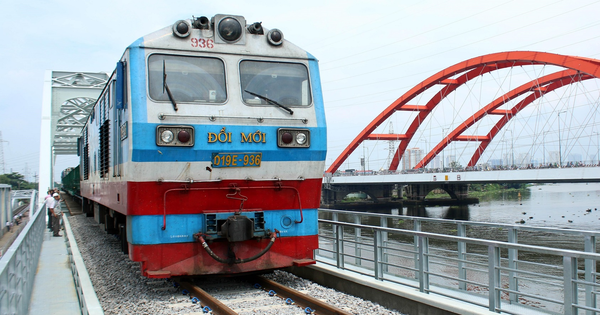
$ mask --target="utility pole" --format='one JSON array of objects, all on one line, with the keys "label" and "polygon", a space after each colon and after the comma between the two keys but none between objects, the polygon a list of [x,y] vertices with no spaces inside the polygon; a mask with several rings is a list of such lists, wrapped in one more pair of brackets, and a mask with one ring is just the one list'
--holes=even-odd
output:
[{"label": "utility pole", "polygon": [[[388,143],[388,155],[386,163],[389,172],[389,168],[393,160],[396,149],[396,141],[394,140],[389,140]],[[393,124],[394,123],[390,122],[389,129],[389,134],[394,134]]]},{"label": "utility pole", "polygon": [[2,138],[2,133],[0,130],[0,164],[1,170],[0,168],[1,173],[0,174],[5,174],[5,164],[3,148],[3,143],[6,142],[8,143],[8,141],[4,141]]},{"label": "utility pole", "polygon": [[559,153],[559,168],[562,168],[562,157],[561,142],[560,123],[560,114],[562,113],[566,113],[566,110],[556,113],[558,114],[558,135]]}]

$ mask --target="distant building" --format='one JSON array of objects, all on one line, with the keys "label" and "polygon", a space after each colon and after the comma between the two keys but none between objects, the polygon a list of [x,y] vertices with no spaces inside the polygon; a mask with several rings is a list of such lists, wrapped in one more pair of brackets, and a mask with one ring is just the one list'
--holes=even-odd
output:
[{"label": "distant building", "polygon": [[520,167],[524,167],[531,163],[532,158],[529,153],[519,153],[518,156],[515,161],[515,165]]},{"label": "distant building", "polygon": [[559,162],[559,156],[560,158],[558,151],[550,151],[548,155],[548,159],[545,161],[548,163],[554,164],[558,164]]},{"label": "distant building", "polygon": [[406,149],[401,162],[402,162],[402,170],[408,170],[413,168],[422,160],[423,156],[423,150],[422,150],[418,148],[413,148],[409,149]]},{"label": "distant building", "polygon": [[571,153],[573,154],[569,154],[566,161],[562,161],[565,162],[582,162],[582,155],[577,153]]},{"label": "distant building", "polygon": [[436,155],[428,165],[428,168],[442,168],[442,160],[440,154]]},{"label": "distant building", "polygon": [[502,159],[490,159],[488,162],[491,167],[497,167],[502,166],[502,161],[503,163]]}]

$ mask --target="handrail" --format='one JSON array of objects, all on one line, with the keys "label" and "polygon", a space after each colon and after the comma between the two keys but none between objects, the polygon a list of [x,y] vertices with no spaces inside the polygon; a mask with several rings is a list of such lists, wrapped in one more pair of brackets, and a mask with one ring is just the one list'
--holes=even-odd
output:
[{"label": "handrail", "polygon": [[425,238],[442,240],[460,242],[466,242],[470,244],[485,246],[491,246],[501,248],[523,250],[545,254],[566,256],[575,258],[600,260],[600,253],[589,253],[573,250],[559,249],[547,247],[523,244],[519,244],[497,241],[456,236],[439,234],[435,233],[418,231],[414,231],[385,227],[367,226],[360,224],[349,223],[322,219],[318,219],[319,223],[326,223],[338,226],[352,227],[357,228],[366,228],[377,231],[414,236]]},{"label": "handrail", "polygon": [[7,251],[0,259],[0,314],[26,314],[28,310],[30,300],[42,245],[45,228],[45,206],[43,203],[33,215],[30,214],[30,219],[15,241]]},{"label": "handrail", "polygon": [[[595,252],[596,244],[595,239],[600,233],[595,231],[571,230],[529,227],[516,225],[463,221],[323,209],[319,209],[321,214],[331,212],[332,219],[319,219],[320,244],[316,259],[321,263],[372,277],[379,280],[416,288],[424,294],[438,294],[476,305],[485,306],[492,312],[507,312],[513,314],[531,314],[530,304],[540,303],[545,309],[540,312],[553,311],[571,315],[583,310],[600,312],[595,300],[600,291],[596,283],[600,278],[595,268],[600,259],[600,254]],[[581,242],[585,244],[585,251],[537,245],[520,244],[512,233],[518,230],[586,236]],[[466,237],[465,226],[502,227],[509,230],[508,240],[502,240]],[[420,231],[422,222],[457,224],[456,235]],[[388,227],[388,219],[414,220],[414,230]],[[381,226],[361,224],[361,217],[379,217]],[[349,215],[348,222],[338,221],[339,214]]]},{"label": "handrail", "polygon": [[[450,223],[461,224],[469,226],[479,226],[490,227],[509,228],[517,230],[526,231],[546,232],[578,235],[587,236],[585,235],[600,237],[600,231],[595,231],[571,229],[566,229],[548,228],[509,224],[503,223],[494,223],[443,219],[435,218],[419,217],[404,215],[399,215],[379,213],[368,213],[359,213],[363,216],[367,216],[381,218],[404,219],[424,222],[445,223]],[[343,210],[319,208],[319,212],[327,212],[351,215],[357,215],[356,211]]]}]

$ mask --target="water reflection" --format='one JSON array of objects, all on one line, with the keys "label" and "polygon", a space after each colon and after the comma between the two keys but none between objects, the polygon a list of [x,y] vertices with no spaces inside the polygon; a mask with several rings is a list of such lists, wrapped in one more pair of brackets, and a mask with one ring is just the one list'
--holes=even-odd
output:
[{"label": "water reflection", "polygon": [[450,206],[446,212],[443,216],[444,219],[455,220],[460,220],[469,221],[469,206],[467,205],[460,205],[456,206]]},{"label": "water reflection", "polygon": [[414,206],[397,209],[385,208],[373,206],[367,209],[360,209],[365,212],[387,213],[423,217],[495,223],[522,224],[530,226],[588,230],[600,230],[600,183],[592,183],[588,184],[549,184],[532,186],[520,196],[517,192],[500,192],[481,198],[479,204],[470,205],[426,207],[422,206]]},{"label": "water reflection", "polygon": [[[456,205],[458,206],[441,207],[442,211],[441,218],[451,220],[463,220],[468,221],[470,217],[469,205]],[[432,212],[436,213],[439,212],[440,207],[411,206],[403,208],[407,210],[403,213],[408,216],[425,217],[430,217],[427,209],[432,209]]]},{"label": "water reflection", "polygon": [[426,207],[422,206],[412,206],[405,208],[406,210],[406,215],[411,216],[424,217],[428,217]]}]

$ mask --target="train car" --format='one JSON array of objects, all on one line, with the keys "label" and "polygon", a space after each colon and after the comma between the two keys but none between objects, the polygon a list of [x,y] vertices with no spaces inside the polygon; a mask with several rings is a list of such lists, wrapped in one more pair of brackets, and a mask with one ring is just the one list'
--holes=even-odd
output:
[{"label": "train car", "polygon": [[64,170],[61,175],[62,186],[62,190],[66,192],[72,196],[80,196],[80,172],[79,166],[75,167],[70,167]]},{"label": "train car", "polygon": [[131,260],[140,262],[142,275],[151,278],[164,278],[183,275],[239,274],[315,263],[313,251],[318,247],[317,216],[326,151],[326,125],[317,58],[285,39],[282,30],[264,28],[261,23],[247,23],[243,16],[218,14],[211,18],[205,16],[182,20],[141,38],[127,47],[93,109],[79,139],[81,187],[85,210],[111,233],[118,233]]}]

